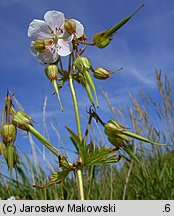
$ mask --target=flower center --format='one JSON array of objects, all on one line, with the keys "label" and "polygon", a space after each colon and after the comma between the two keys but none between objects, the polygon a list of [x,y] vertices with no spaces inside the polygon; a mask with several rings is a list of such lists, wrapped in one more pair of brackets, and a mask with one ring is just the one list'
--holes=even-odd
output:
[{"label": "flower center", "polygon": [[62,39],[61,35],[63,34],[63,29],[59,28],[61,27],[57,28],[57,26],[54,31],[51,32],[52,38],[54,42],[54,43],[58,43],[57,42],[61,37]]}]

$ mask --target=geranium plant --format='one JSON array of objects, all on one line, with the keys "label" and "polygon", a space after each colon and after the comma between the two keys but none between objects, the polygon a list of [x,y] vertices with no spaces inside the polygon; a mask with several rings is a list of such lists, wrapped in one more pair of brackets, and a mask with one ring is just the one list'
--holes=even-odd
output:
[{"label": "geranium plant", "polygon": [[[53,153],[58,159],[59,166],[61,171],[55,171],[49,179],[48,185],[37,185],[38,188],[44,188],[56,183],[62,183],[70,172],[75,172],[77,179],[77,184],[79,195],[79,199],[85,199],[83,187],[83,171],[85,167],[102,165],[108,163],[117,163],[122,157],[121,151],[124,151],[137,162],[142,166],[137,156],[133,153],[131,142],[131,138],[140,140],[149,143],[159,145],[164,145],[152,142],[148,139],[129,131],[129,130],[114,120],[109,120],[106,124],[97,113],[98,105],[98,100],[95,85],[92,76],[96,79],[103,80],[108,79],[113,73],[108,69],[101,67],[94,69],[88,57],[84,54],[86,50],[87,46],[95,46],[102,49],[109,45],[115,33],[133,17],[143,6],[142,4],[132,15],[125,18],[111,28],[95,34],[93,38],[92,42],[88,42],[84,32],[84,27],[80,22],[74,19],[66,19],[63,13],[55,10],[46,12],[43,20],[34,19],[30,24],[28,30],[28,36],[31,40],[31,45],[30,49],[32,54],[38,58],[39,62],[43,65],[45,74],[53,86],[54,91],[57,96],[60,108],[63,112],[63,106],[61,100],[60,94],[63,89],[64,83],[68,82],[69,84],[75,116],[77,132],[67,127],[66,128],[78,153],[78,157],[74,162],[70,162],[64,155],[39,132],[35,129],[33,119],[22,110],[15,110],[12,101],[14,96],[7,93],[5,100],[5,106],[2,115],[2,128],[1,132],[2,140],[0,144],[0,154],[4,156],[10,171],[10,175],[12,179],[12,170],[16,163],[17,155],[14,143],[18,129],[24,130],[31,133]],[[78,103],[74,86],[75,82],[85,88],[89,102],[89,118],[86,130],[84,135],[82,135],[81,122],[79,112]],[[91,125],[93,119],[103,126],[104,132],[108,138],[108,142],[112,144],[110,147],[94,145],[92,140],[87,139]],[[62,56],[69,59],[68,67],[63,67],[62,60]]]}]

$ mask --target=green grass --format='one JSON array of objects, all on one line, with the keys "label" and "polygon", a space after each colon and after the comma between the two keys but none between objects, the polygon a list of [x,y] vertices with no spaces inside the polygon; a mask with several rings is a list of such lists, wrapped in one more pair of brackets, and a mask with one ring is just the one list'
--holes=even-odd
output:
[{"label": "green grass", "polygon": [[[171,144],[170,148],[155,146],[139,142],[133,143],[134,152],[137,154],[139,159],[148,172],[149,176],[148,177],[138,164],[130,159],[129,161],[123,159],[115,165],[107,165],[99,167],[88,167],[84,172],[84,183],[85,199],[118,199],[139,200],[170,199],[170,200],[174,199],[174,152],[171,150],[174,142],[174,117],[173,112],[174,108],[172,92],[172,87],[166,75],[163,79],[160,72],[156,71],[157,87],[160,97],[160,102],[158,103],[153,99],[147,96],[141,91],[138,99],[130,94],[130,100],[132,104],[125,111],[120,107],[116,109],[112,106],[106,93],[104,91],[103,94],[113,115],[116,120],[125,124],[131,123],[132,127],[135,132],[147,137],[152,140],[158,142]],[[12,185],[8,185],[9,178],[0,174],[0,195],[1,199],[6,199],[11,196],[15,196],[19,199],[78,199],[78,195],[75,177],[73,173],[67,178],[63,184],[54,185],[46,189],[38,189],[33,187],[34,184],[39,185],[45,184],[48,180],[48,178],[44,170],[40,167],[34,145],[32,147],[35,164],[32,164],[27,156],[25,165],[21,161],[17,168],[16,173],[17,179],[13,181]],[[125,119],[125,113],[129,114],[129,118]],[[149,116],[149,108],[151,114]],[[103,133],[98,129],[99,133]],[[50,173],[52,171],[50,167]]]}]

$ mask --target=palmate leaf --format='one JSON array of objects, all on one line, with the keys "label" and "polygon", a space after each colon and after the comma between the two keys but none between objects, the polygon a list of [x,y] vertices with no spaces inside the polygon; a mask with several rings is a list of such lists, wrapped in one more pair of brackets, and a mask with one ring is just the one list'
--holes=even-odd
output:
[{"label": "palmate leaf", "polygon": [[50,175],[49,182],[47,184],[39,186],[34,185],[34,187],[38,188],[39,189],[47,188],[53,185],[54,184],[58,184],[62,183],[67,176],[69,174],[70,170],[66,169],[59,172],[53,172],[51,177]]},{"label": "palmate leaf", "polygon": [[69,173],[75,169],[74,165],[67,161],[66,157],[64,155],[60,155],[59,158],[59,167],[62,168],[62,171],[57,172],[53,172],[52,175],[51,177],[50,175],[49,182],[47,184],[40,186],[33,186],[38,188],[42,189],[40,188],[46,188],[51,186],[56,183],[57,184],[58,184],[62,183]]},{"label": "palmate leaf", "polygon": [[103,146],[99,148],[98,146],[94,145],[92,141],[85,147],[84,160],[84,164],[83,166],[101,165],[108,163],[115,163],[119,161],[120,160],[120,156],[116,156],[114,153],[118,152],[118,149],[114,148],[106,148]]},{"label": "palmate leaf", "polygon": [[59,158],[59,167],[63,169],[70,170],[68,171],[74,170],[74,167],[72,163],[68,162],[65,156],[64,155],[60,155]]},{"label": "palmate leaf", "polygon": [[88,146],[84,145],[83,140],[81,142],[78,136],[70,129],[67,126],[66,128],[68,131],[73,142],[78,149],[78,151],[82,160],[82,166],[100,165],[108,163],[115,163],[119,161],[120,157],[120,156],[113,155],[118,151],[117,148],[105,148],[104,146],[99,148],[98,146],[94,145],[92,141],[87,145]]}]

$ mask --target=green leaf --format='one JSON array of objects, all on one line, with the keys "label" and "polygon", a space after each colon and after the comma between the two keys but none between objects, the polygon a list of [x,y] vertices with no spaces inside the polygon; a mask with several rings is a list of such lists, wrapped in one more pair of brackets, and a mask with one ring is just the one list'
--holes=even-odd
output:
[{"label": "green leaf", "polygon": [[120,157],[113,154],[119,151],[117,149],[107,148],[106,148],[103,146],[99,148],[99,147],[94,145],[91,140],[90,144],[89,144],[85,147],[84,166],[101,165],[108,163],[115,163],[119,161],[120,159]]},{"label": "green leaf", "polygon": [[77,135],[69,128],[65,126],[65,127],[68,131],[72,140],[73,140],[73,143],[78,152],[82,158],[83,161],[83,159],[84,146],[83,141],[80,141],[79,137],[77,136],[79,135]]},{"label": "green leaf", "polygon": [[62,183],[69,173],[71,171],[66,169],[65,170],[58,172],[53,172],[52,176],[49,178],[49,182],[47,184],[39,186],[35,185],[33,186],[39,189],[46,188],[47,188],[53,185],[54,184],[58,184]]},{"label": "green leaf", "polygon": [[72,163],[71,165],[71,163],[67,161],[66,157],[64,155],[60,155],[59,158],[59,166],[64,169],[71,170],[75,169],[74,168]]}]

